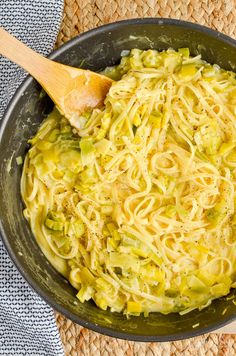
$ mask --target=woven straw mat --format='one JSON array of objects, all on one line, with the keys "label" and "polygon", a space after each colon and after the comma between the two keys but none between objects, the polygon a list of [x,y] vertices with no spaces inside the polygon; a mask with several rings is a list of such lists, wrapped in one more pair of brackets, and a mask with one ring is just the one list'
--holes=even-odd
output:
[{"label": "woven straw mat", "polygon": [[[60,31],[57,42],[57,46],[59,46],[73,37],[80,33],[101,25],[123,19],[141,17],[168,17],[186,20],[211,27],[227,34],[232,37],[236,38],[236,0],[161,0],[65,0],[64,15]],[[106,356],[110,355],[119,356],[128,355],[126,356],[161,355],[165,356],[174,355],[200,355],[217,355],[221,356],[225,355],[230,356],[236,355],[236,335],[214,334],[208,334],[188,340],[163,343],[144,343],[124,341],[104,336],[79,326],[59,314],[56,314],[57,324],[60,332],[66,355],[75,356],[85,355],[88,356]]]}]

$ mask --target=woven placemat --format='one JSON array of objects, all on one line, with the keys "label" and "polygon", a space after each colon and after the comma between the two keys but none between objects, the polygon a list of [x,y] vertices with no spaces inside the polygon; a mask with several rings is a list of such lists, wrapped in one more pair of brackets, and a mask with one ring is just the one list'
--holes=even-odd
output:
[{"label": "woven placemat", "polygon": [[61,337],[63,343],[66,356],[145,356],[217,356],[232,356],[236,355],[236,335],[216,334],[206,334],[202,336],[180,341],[160,343],[146,343],[127,341],[117,339],[102,335],[84,328],[57,314],[56,318]]},{"label": "woven placemat", "polygon": [[[57,46],[59,46],[73,37],[80,33],[101,25],[119,20],[138,17],[170,17],[198,23],[218,30],[227,34],[232,37],[236,38],[236,0],[119,0],[65,0],[64,16],[57,42]],[[82,355],[91,356],[106,356],[110,355],[119,356],[125,355],[130,356],[134,355],[141,356],[145,355],[150,356],[170,355],[193,356],[210,356],[214,355],[225,356],[231,356],[236,355],[236,335],[214,334],[206,334],[202,336],[191,339],[181,341],[164,343],[146,343],[130,342],[107,337],[91,331],[73,323],[69,320],[56,313],[56,319],[65,351],[66,356],[78,356]]]},{"label": "woven placemat", "polygon": [[65,0],[64,16],[57,44],[60,45],[80,33],[101,25],[119,20],[138,17],[169,17],[194,22],[211,27],[227,34],[232,37],[236,37],[236,0]]}]

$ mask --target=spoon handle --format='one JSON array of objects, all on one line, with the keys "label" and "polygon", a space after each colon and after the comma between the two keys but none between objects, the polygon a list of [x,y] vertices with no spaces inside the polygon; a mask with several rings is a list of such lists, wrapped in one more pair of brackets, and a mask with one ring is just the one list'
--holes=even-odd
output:
[{"label": "spoon handle", "polygon": [[0,53],[26,70],[38,81],[60,110],[69,119],[74,116],[77,117],[79,113],[83,112],[89,108],[93,108],[103,103],[107,93],[112,83],[112,80],[101,75],[87,70],[71,67],[45,58],[28,47],[0,27]]},{"label": "spoon handle", "polygon": [[52,74],[53,68],[53,62],[45,58],[28,47],[5,30],[0,26],[0,54],[6,57],[17,64],[23,68],[33,76],[41,85],[45,85],[45,79],[48,75]]}]

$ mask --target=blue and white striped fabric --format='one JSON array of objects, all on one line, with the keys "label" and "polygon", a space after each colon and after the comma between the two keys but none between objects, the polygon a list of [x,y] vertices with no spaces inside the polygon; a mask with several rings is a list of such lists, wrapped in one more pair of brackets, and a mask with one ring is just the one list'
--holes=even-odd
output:
[{"label": "blue and white striped fabric", "polygon": [[[40,355],[51,356],[59,356],[64,354],[58,331],[56,325],[52,309],[45,303],[41,299],[26,283],[13,265],[7,254],[0,239],[0,355],[5,356],[9,355],[20,356],[36,356]],[[54,45],[58,33],[63,11],[63,0],[0,0],[0,25],[30,46],[32,48],[45,55],[51,51]],[[17,88],[26,75],[24,71],[4,58],[0,56],[0,119],[5,109],[7,104]]]}]

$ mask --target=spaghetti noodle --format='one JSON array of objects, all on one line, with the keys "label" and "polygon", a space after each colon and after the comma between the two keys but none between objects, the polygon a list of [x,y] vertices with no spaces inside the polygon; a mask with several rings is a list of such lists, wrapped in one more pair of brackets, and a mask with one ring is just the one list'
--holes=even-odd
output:
[{"label": "spaghetti noodle", "polygon": [[147,315],[151,312],[169,313],[174,312],[185,313],[194,309],[206,307],[213,299],[226,295],[236,283],[236,224],[235,205],[236,149],[236,83],[235,74],[205,62],[198,56],[190,58],[188,49],[170,50],[159,52],[153,50],[143,51],[134,49],[115,67],[109,68],[104,72],[118,80],[111,86],[103,107],[86,113],[77,120],[75,130],[63,116],[55,109],[42,124],[36,136],[30,140],[31,147],[25,159],[21,185],[21,191],[26,207],[24,213],[41,248],[50,261],[71,283],[78,291],[77,297],[82,302],[91,299],[101,308],[133,315]]}]

